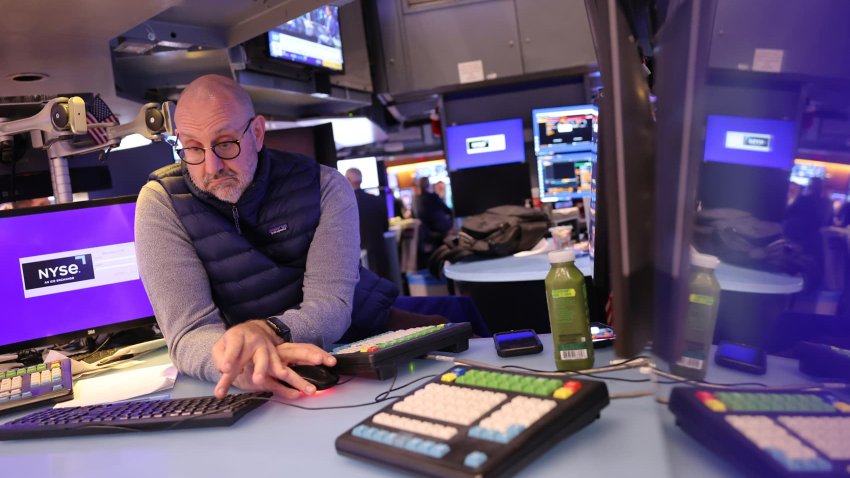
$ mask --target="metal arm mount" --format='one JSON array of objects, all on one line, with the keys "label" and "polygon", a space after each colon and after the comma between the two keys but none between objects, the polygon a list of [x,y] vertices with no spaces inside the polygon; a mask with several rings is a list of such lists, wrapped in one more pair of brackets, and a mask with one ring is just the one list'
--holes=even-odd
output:
[{"label": "metal arm mount", "polygon": [[74,135],[85,134],[88,127],[86,121],[85,104],[81,97],[58,97],[47,102],[40,112],[31,117],[7,122],[0,122],[0,137],[30,132],[33,147],[46,149],[50,163],[50,170],[54,196],[57,203],[71,202],[72,197],[67,158],[73,156],[111,148],[120,144],[121,139],[132,134],[140,134],[146,138],[155,141],[161,141],[168,135],[173,135],[173,102],[146,103],[131,123],[104,127],[108,139],[107,143],[81,146],[73,143]]}]

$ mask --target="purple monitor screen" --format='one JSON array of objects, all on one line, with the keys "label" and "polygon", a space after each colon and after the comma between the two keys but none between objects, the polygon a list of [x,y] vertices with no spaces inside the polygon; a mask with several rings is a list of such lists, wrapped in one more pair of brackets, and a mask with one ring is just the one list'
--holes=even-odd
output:
[{"label": "purple monitor screen", "polygon": [[705,142],[705,160],[710,161],[790,170],[795,156],[796,128],[794,121],[710,115],[707,122]]},{"label": "purple monitor screen", "polygon": [[50,338],[82,336],[93,330],[102,331],[119,328],[123,324],[153,322],[153,311],[139,276],[134,247],[134,198],[122,198],[24,210],[3,212],[0,216],[0,273],[3,279],[0,295],[3,312],[0,316],[0,351],[13,351],[26,347],[53,343]]},{"label": "purple monitor screen", "polygon": [[448,165],[451,171],[468,168],[473,168],[510,163],[519,163],[525,161],[522,120],[518,118],[498,121],[452,126],[446,127],[446,153]]}]

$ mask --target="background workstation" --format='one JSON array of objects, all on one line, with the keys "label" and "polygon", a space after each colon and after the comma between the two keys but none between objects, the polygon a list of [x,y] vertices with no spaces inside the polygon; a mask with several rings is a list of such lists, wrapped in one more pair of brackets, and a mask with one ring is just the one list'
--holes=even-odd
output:
[{"label": "background workstation", "polygon": [[[573,0],[340,1],[339,6],[343,72],[272,60],[263,48],[266,31],[322,5],[314,1],[226,2],[197,0],[121,6],[71,2],[61,22],[28,4],[0,22],[0,43],[13,46],[0,72],[0,117],[28,116],[44,98],[68,93],[99,93],[122,121],[131,118],[148,98],[176,100],[182,86],[201,73],[217,73],[237,78],[269,121],[268,146],[305,153],[334,168],[340,159],[370,158],[379,182],[373,190],[412,208],[415,179],[425,177],[448,184],[446,200],[459,219],[498,204],[532,205],[561,211],[580,206],[575,239],[592,231],[594,205],[589,183],[596,180],[596,142],[579,151],[540,150],[535,112],[596,104],[602,84],[584,2]],[[704,33],[711,39],[699,91],[704,100],[694,127],[699,177],[690,182],[701,210],[736,209],[753,216],[756,232],[775,231],[789,206],[816,177],[824,181],[824,196],[840,207],[850,193],[850,160],[847,152],[850,69],[842,60],[850,41],[838,19],[847,18],[847,7],[834,0],[789,3],[779,10],[768,0],[702,2],[715,8]],[[13,469],[26,469],[45,446],[55,446],[49,458],[70,475],[83,469],[95,476],[118,473],[126,462],[145,463],[134,474],[238,473],[247,460],[258,474],[279,474],[274,466],[364,476],[394,473],[335,455],[332,440],[377,408],[305,411],[270,403],[230,428],[2,444],[0,453]],[[759,269],[759,258],[722,265],[717,274],[723,290],[717,337],[745,342],[787,354],[794,344],[775,334],[777,328],[809,338],[847,339],[850,235],[846,225],[814,231],[822,252],[800,251],[796,270]],[[551,476],[563,469],[606,476],[621,472],[649,476],[733,476],[738,472],[677,429],[667,409],[649,397],[613,400],[598,422],[561,443],[522,472],[522,476]],[[544,255],[453,264],[444,270],[457,292],[472,296],[490,332],[532,326],[544,332],[547,326],[541,281],[548,269]],[[135,194],[151,170],[175,160],[168,145],[158,143],[111,152],[103,163],[96,154],[69,160],[77,200]],[[39,151],[29,152],[12,166],[8,147],[0,164],[0,202],[9,201],[15,183],[17,198],[44,196],[49,161]],[[458,154],[449,144],[453,135],[487,136],[494,123],[504,135],[520,137],[520,149],[487,165],[464,163],[478,154]],[[297,405],[330,406],[370,401],[389,385],[357,379]],[[729,145],[728,134],[742,129],[777,139],[762,157]],[[770,356],[770,374],[758,381],[778,385],[811,381],[796,371],[793,360]],[[395,278],[411,293],[430,293],[408,279],[419,267],[399,251]],[[465,358],[500,364],[489,339],[474,340]],[[212,386],[182,376],[171,396],[208,395]],[[671,170],[654,172],[659,202],[675,197]],[[551,370],[551,339],[544,336],[545,352],[514,363]],[[753,381],[746,375],[712,367],[706,379],[733,383]],[[443,371],[446,364],[421,361],[400,382]],[[387,241],[394,254],[415,236],[403,234],[408,223],[397,221],[398,244]],[[658,127],[658,150],[676,143],[676,132]],[[43,72],[47,77],[28,82],[9,79],[17,73]],[[678,2],[659,2],[658,16],[672,15]],[[609,382],[612,394],[644,386]],[[594,264],[584,256],[578,266],[591,278]],[[753,25],[767,10],[772,12],[770,25]],[[568,155],[575,168],[555,167]],[[600,365],[613,354],[606,350],[596,361]],[[279,464],[281,448],[292,463]],[[645,378],[632,370],[622,376]]]}]

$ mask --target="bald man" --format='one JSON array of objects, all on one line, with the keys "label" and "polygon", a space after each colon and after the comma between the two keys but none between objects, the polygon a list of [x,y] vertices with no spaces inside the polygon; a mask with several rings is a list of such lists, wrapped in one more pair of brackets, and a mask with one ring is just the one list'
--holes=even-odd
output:
[{"label": "bald man", "polygon": [[362,172],[357,168],[346,169],[345,175],[354,190],[358,208],[360,240],[360,247],[366,250],[369,269],[385,279],[392,280],[389,269],[389,260],[384,240],[384,233],[389,230],[388,213],[385,201],[380,197],[367,193],[361,188],[362,182]]},{"label": "bald man", "polygon": [[[230,78],[207,74],[190,83],[181,95],[175,112],[176,151],[182,162],[155,171],[138,195],[135,230],[139,270],[174,362],[187,375],[216,382],[215,395],[222,398],[232,384],[244,390],[267,390],[289,399],[316,389],[288,367],[293,364],[334,365],[336,360],[323,349],[334,343],[371,335],[386,330],[389,308],[398,293],[394,285],[359,267],[358,212],[352,189],[341,174],[307,157],[264,149],[265,118],[255,114],[249,95]],[[290,384],[295,390],[281,386],[281,381]]]}]

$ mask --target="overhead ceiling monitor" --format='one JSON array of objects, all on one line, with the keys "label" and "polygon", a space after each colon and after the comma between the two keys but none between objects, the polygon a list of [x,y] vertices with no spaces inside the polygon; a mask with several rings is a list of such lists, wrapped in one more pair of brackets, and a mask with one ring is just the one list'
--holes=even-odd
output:
[{"label": "overhead ceiling monitor", "polygon": [[339,6],[326,5],[296,18],[278,26],[268,32],[268,51],[271,58],[289,61],[301,64],[325,69],[335,72],[342,72],[344,68],[344,63],[339,21]]},{"label": "overhead ceiling monitor", "polygon": [[553,108],[532,109],[535,154],[539,156],[562,153],[586,151],[596,151],[596,144],[598,109],[593,105],[578,105]]},{"label": "overhead ceiling monitor", "polygon": [[525,160],[523,131],[521,118],[503,120],[446,127],[446,151],[448,166],[451,171],[510,163],[519,163]]}]

